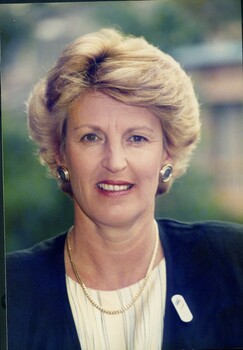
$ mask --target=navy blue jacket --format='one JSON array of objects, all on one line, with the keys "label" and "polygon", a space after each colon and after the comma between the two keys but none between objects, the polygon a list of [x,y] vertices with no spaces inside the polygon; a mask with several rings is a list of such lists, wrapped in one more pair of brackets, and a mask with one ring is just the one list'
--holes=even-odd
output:
[{"label": "navy blue jacket", "polygon": [[[167,289],[162,350],[183,349],[224,349],[243,348],[243,225],[218,222],[199,222],[190,224],[164,219],[158,221],[161,240],[166,261],[167,277]],[[28,250],[10,254],[7,259],[7,301],[9,350],[80,350],[80,346],[68,300],[65,278],[64,255],[64,248],[66,233],[43,242]],[[186,323],[181,320],[171,301],[171,297],[176,294],[182,294],[190,309],[194,319],[190,322]]]}]

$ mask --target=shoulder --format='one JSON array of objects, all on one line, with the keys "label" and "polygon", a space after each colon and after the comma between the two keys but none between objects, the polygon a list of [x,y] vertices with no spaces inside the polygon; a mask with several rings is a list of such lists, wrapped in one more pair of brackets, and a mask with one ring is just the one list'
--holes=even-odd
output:
[{"label": "shoulder", "polygon": [[31,274],[33,273],[35,269],[39,272],[45,269],[46,264],[50,265],[51,262],[57,261],[59,256],[63,255],[66,233],[62,233],[57,236],[51,238],[41,242],[28,249],[17,251],[7,254],[6,259],[6,263],[7,277],[8,279],[13,275],[20,273]]},{"label": "shoulder", "polygon": [[157,221],[159,225],[167,230],[178,232],[189,233],[197,232],[210,233],[214,232],[216,234],[220,233],[221,234],[229,233],[234,234],[243,234],[243,225],[238,223],[221,221],[204,221],[186,222],[169,219],[158,219]]},{"label": "shoulder", "polygon": [[[196,245],[203,250],[209,250],[214,253],[226,255],[228,254],[240,258],[242,255],[243,243],[243,225],[238,223],[219,221],[201,221],[188,223],[169,219],[161,219],[157,221],[159,226],[161,238],[173,245],[182,245],[180,246]],[[243,257],[240,259],[243,260]]]},{"label": "shoulder", "polygon": [[186,222],[178,221],[170,219],[159,219],[157,221],[160,228],[162,230],[166,233],[174,234],[175,236],[178,235],[181,237],[185,236],[195,238],[202,237],[207,237],[213,239],[221,238],[221,239],[225,238],[230,239],[239,237],[238,238],[243,241],[243,225],[238,223],[219,221],[206,221]]},{"label": "shoulder", "polygon": [[62,285],[62,279],[65,271],[64,260],[64,248],[66,233],[65,233],[41,242],[29,249],[14,252],[7,255],[6,260],[6,273],[7,299],[9,314],[11,319],[20,314],[19,305],[22,305],[22,311],[28,313],[33,306],[33,303],[40,303],[44,296],[51,296],[56,295],[57,291]]},{"label": "shoulder", "polygon": [[[11,348],[18,349],[40,348],[36,344],[46,343],[47,338],[52,345],[52,340],[49,339],[51,334],[49,331],[50,327],[54,329],[60,329],[62,334],[62,324],[61,320],[66,317],[65,311],[66,305],[66,292],[65,275],[64,252],[66,233],[63,233],[55,237],[41,242],[29,249],[14,252],[7,255],[6,262],[6,273],[7,317],[9,338],[11,342]],[[55,331],[52,336],[55,336]]]}]

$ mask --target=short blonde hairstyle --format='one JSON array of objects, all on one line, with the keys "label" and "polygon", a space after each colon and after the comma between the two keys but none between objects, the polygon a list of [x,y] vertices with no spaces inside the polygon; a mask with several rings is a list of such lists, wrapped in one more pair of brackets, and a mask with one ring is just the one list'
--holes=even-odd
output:
[{"label": "short blonde hairstyle", "polygon": [[[56,155],[62,153],[62,149],[65,145],[66,121],[73,103],[84,93],[98,91],[123,103],[135,106],[145,107],[161,120],[164,139],[164,146],[173,161],[173,179],[167,183],[159,182],[158,194],[166,192],[171,185],[174,179],[185,173],[191,156],[199,139],[200,133],[199,108],[197,99],[195,95],[191,80],[179,64],[169,55],[150,44],[144,39],[125,35],[113,29],[102,29],[97,32],[82,36],[65,48],[55,65],[44,79],[37,83],[30,96],[28,103],[29,126],[30,136],[39,145],[39,154],[41,162],[49,167],[50,173],[56,177]],[[61,188],[71,194],[71,186],[66,185]]]}]

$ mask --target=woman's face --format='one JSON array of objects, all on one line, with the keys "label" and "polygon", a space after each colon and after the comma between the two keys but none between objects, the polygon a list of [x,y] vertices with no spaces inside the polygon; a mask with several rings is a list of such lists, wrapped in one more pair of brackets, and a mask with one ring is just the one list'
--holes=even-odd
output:
[{"label": "woman's face", "polygon": [[163,149],[163,137],[161,124],[158,118],[145,108],[125,105],[103,94],[97,92],[84,95],[74,105],[68,119],[65,151],[64,158],[64,164],[68,169],[70,176],[76,211],[80,217],[84,216],[96,223],[116,227],[131,224],[136,220],[154,213],[155,197],[158,185],[159,172],[165,161],[166,155]]}]

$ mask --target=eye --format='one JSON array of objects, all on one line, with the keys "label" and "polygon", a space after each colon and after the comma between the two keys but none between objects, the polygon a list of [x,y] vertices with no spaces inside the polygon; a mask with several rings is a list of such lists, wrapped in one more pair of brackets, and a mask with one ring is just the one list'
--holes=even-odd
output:
[{"label": "eye", "polygon": [[145,137],[140,135],[134,135],[130,137],[129,140],[134,143],[139,144],[147,141],[149,140]]},{"label": "eye", "polygon": [[96,142],[101,139],[100,138],[100,137],[93,133],[91,133],[84,135],[81,139],[81,141],[83,141],[87,143],[91,143]]}]

